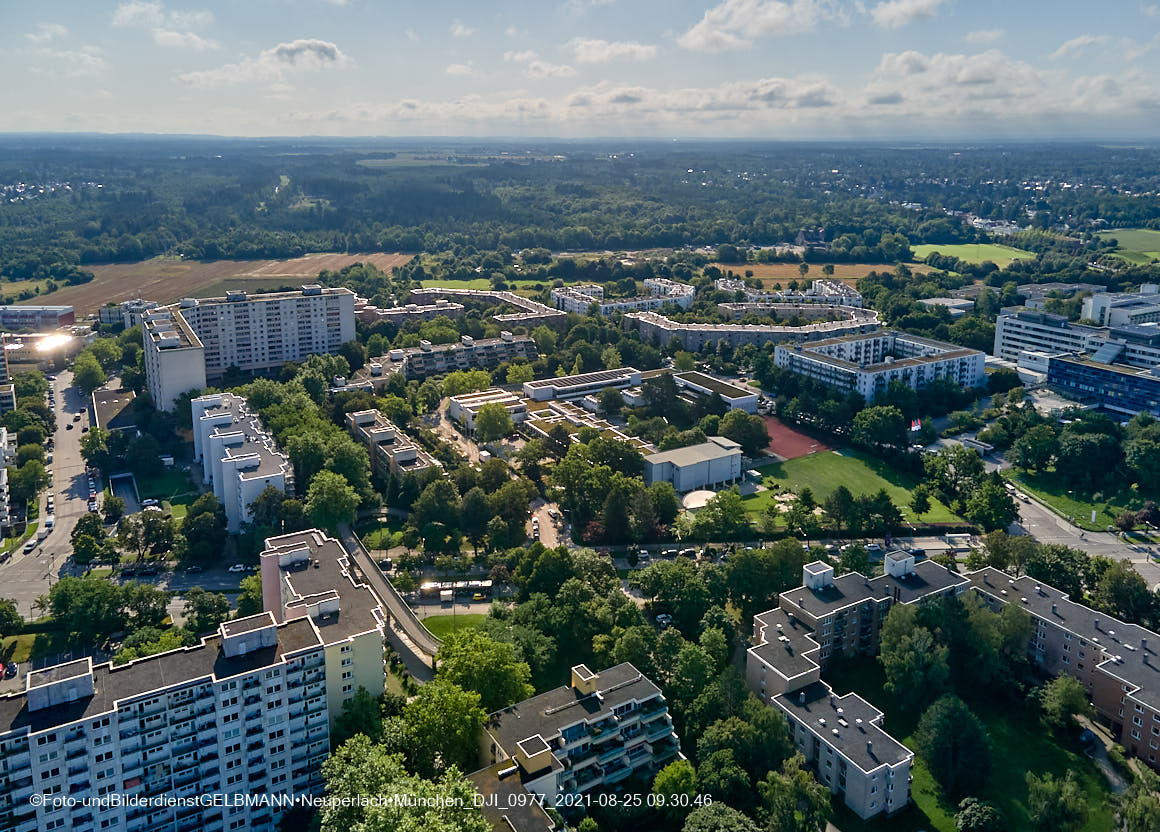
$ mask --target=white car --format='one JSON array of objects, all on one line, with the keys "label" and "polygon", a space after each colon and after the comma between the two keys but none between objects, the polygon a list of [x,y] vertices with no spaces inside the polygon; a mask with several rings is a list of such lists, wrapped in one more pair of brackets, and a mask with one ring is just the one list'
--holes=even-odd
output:
[{"label": "white car", "polygon": [[55,525],[55,516],[51,514],[48,514],[45,520],[45,528],[49,530],[53,529]]},{"label": "white car", "polygon": [[246,567],[241,564],[235,564],[228,567],[228,572],[233,573],[238,573],[246,571]]}]

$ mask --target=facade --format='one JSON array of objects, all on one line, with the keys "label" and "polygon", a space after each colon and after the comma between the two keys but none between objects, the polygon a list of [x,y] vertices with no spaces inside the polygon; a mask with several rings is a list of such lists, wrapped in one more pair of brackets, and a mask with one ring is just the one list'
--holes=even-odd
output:
[{"label": "facade", "polygon": [[773,290],[767,291],[747,286],[742,279],[735,278],[717,278],[714,283],[714,288],[720,291],[743,292],[747,303],[775,303],[804,304],[813,303],[859,307],[863,307],[863,298],[857,290],[838,280],[821,279],[813,281],[805,291],[787,290]]},{"label": "facade", "polygon": [[1084,299],[1082,306],[1082,318],[1094,321],[1101,326],[1113,326],[1136,325],[1160,322],[1160,284],[1142,284],[1138,292],[1130,293],[1113,293],[1099,292]]},{"label": "facade", "polygon": [[460,423],[468,431],[475,431],[475,417],[483,405],[497,403],[503,405],[514,422],[521,423],[527,416],[527,406],[522,396],[499,388],[490,388],[479,392],[450,397],[448,411],[449,418]]},{"label": "facade", "polygon": [[422,321],[441,316],[452,317],[461,317],[464,311],[464,305],[441,298],[430,305],[422,305],[411,303],[400,306],[382,308],[372,305],[361,299],[356,299],[354,310],[354,314],[357,319],[366,323],[375,323],[383,320],[400,326],[408,321]]},{"label": "facade", "polygon": [[620,389],[640,385],[641,381],[641,371],[631,367],[613,369],[526,382],[522,386],[524,396],[533,401],[545,401],[555,399],[571,399],[608,389]]},{"label": "facade", "polygon": [[414,473],[434,467],[438,467],[439,463],[385,417],[376,409],[346,413],[347,426],[353,437],[367,447],[373,471],[380,475]]},{"label": "facade", "polygon": [[568,313],[586,315],[592,303],[598,303],[603,301],[604,291],[602,286],[593,284],[586,284],[553,288],[548,295],[558,309]]},{"label": "facade", "polygon": [[1086,403],[1094,403],[1103,408],[1127,415],[1146,412],[1160,417],[1160,365],[1148,371],[1117,364],[1102,363],[1079,355],[1053,355],[1047,358],[1047,383],[1051,388],[1068,394]]},{"label": "facade", "polygon": [[161,306],[157,302],[147,301],[139,298],[123,301],[117,304],[109,304],[101,307],[98,311],[98,319],[101,324],[122,325],[126,328],[143,324],[144,314]]},{"label": "facade", "polygon": [[16,305],[0,306],[0,328],[11,330],[21,330],[38,331],[58,329],[75,323],[75,314],[73,306]]},{"label": "facade", "polygon": [[459,370],[492,368],[502,363],[516,360],[533,361],[539,356],[534,340],[527,336],[516,336],[504,330],[497,339],[474,339],[470,336],[462,336],[459,343],[434,345],[422,340],[420,347],[405,350],[391,351],[389,361],[401,363],[401,371],[406,379],[423,378]]},{"label": "facade", "polygon": [[553,289],[550,296],[558,309],[577,314],[587,314],[591,305],[597,303],[600,316],[635,311],[649,311],[658,309],[672,302],[683,309],[688,309],[692,304],[696,291],[694,286],[662,278],[650,278],[642,281],[648,295],[637,297],[604,299],[603,287],[596,285],[586,285]]},{"label": "facade", "polygon": [[885,574],[871,580],[854,572],[835,578],[832,567],[817,560],[803,567],[803,586],[781,594],[778,608],[755,616],[753,644],[746,656],[746,683],[763,702],[779,709],[786,718],[795,747],[804,754],[820,781],[864,819],[901,810],[909,802],[909,776],[914,754],[884,730],[882,713],[855,693],[837,695],[821,678],[821,669],[836,655],[851,656],[878,651],[880,625],[894,603],[916,604],[941,595],[961,594],[969,586],[966,578],[927,560],[916,564],[913,555],[893,551],[884,558]]},{"label": "facade", "polygon": [[649,454],[644,457],[645,469],[645,484],[650,485],[656,482],[668,482],[680,493],[737,482],[742,474],[742,454],[739,444],[722,436],[713,436],[705,443]]},{"label": "facade", "polygon": [[160,308],[143,314],[143,354],[148,386],[155,406],[162,411],[172,411],[181,395],[192,390],[201,390],[207,388],[205,349],[201,341],[178,311],[167,308]]},{"label": "facade", "polygon": [[647,342],[665,344],[676,338],[687,351],[699,351],[726,342],[735,348],[747,344],[761,345],[770,342],[803,341],[869,332],[877,329],[878,314],[872,310],[826,305],[811,305],[808,314],[838,318],[800,326],[685,323],[677,322],[655,312],[631,312],[624,317],[638,329],[641,339]]},{"label": "facade", "polygon": [[983,386],[986,356],[981,352],[894,331],[886,331],[864,336],[852,336],[787,347],[779,346],[775,349],[774,362],[779,367],[839,389],[858,392],[869,402],[885,390],[891,381],[899,381],[918,391],[937,378],[951,378],[965,388]]},{"label": "facade", "polygon": [[533,300],[508,291],[490,290],[481,290],[434,287],[410,290],[410,301],[420,305],[433,303],[440,298],[456,297],[469,300],[480,301],[493,305],[511,305],[522,311],[515,313],[506,313],[493,316],[493,320],[502,323],[532,327],[540,323],[559,323],[564,320],[566,313]]},{"label": "facade", "polygon": [[485,724],[484,755],[489,767],[471,777],[484,795],[498,788],[492,783],[509,779],[527,792],[542,797],[548,806],[554,806],[560,797],[581,794],[601,786],[610,786],[637,772],[652,773],[680,756],[680,747],[661,690],[628,662],[595,673],[582,664],[572,668],[570,687],[565,685],[491,714]]},{"label": "facade", "polygon": [[1160,325],[1152,323],[1098,327],[1070,322],[1061,316],[1017,307],[1003,309],[997,320],[993,355],[1016,362],[1024,362],[1029,355],[1042,354],[1046,355],[1088,353],[1103,363],[1119,363],[1136,368],[1149,369],[1160,364]]},{"label": "facade", "polygon": [[10,497],[7,468],[6,466],[0,466],[0,530],[6,530],[11,526]]},{"label": "facade", "polygon": [[253,518],[252,503],[266,487],[271,486],[291,496],[294,492],[293,469],[288,457],[279,451],[257,416],[249,410],[245,400],[228,392],[194,398],[191,403],[194,440],[194,461],[202,461],[204,481],[211,484],[226,513],[228,532],[236,533]]},{"label": "facade", "polygon": [[757,414],[758,393],[751,388],[737,386],[700,372],[690,371],[686,372],[674,373],[673,378],[678,387],[689,390],[703,396],[719,395],[730,409],[737,409],[752,414]]}]

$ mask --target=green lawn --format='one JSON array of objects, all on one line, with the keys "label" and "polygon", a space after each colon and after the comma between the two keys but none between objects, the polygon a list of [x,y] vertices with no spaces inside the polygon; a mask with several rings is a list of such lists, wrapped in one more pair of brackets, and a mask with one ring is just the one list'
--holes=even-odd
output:
[{"label": "green lawn", "polygon": [[135,478],[140,499],[157,499],[165,503],[175,519],[180,520],[187,514],[188,507],[200,496],[196,487],[184,471],[175,469],[165,469],[159,475]]},{"label": "green lawn", "polygon": [[30,659],[36,638],[35,634],[23,634],[6,637],[0,640],[0,661],[23,663]]},{"label": "green lawn", "polygon": [[[1018,709],[1004,708],[981,691],[967,703],[984,723],[992,743],[992,771],[989,782],[979,797],[996,804],[1003,812],[1009,829],[1028,829],[1026,771],[1041,775],[1047,771],[1059,776],[1075,770],[1086,794],[1087,818],[1081,829],[1085,832],[1110,832],[1114,827],[1105,778],[1092,761],[1083,755],[1075,741],[1057,737]],[[957,808],[946,800],[921,759],[917,759],[913,768],[912,805],[893,819],[864,822],[848,811],[841,811],[834,822],[844,832],[916,832],[920,830],[955,831],[953,816]],[[886,729],[908,747],[915,748],[914,732],[921,709],[916,704],[886,694],[883,688],[884,677],[877,659],[868,658],[832,666],[824,675],[838,694],[853,690],[884,711]]]},{"label": "green lawn", "polygon": [[444,614],[426,617],[422,620],[427,629],[435,636],[440,639],[446,639],[454,630],[466,628],[479,628],[487,617],[485,614]]},{"label": "green lawn", "polygon": [[1150,262],[1154,259],[1160,259],[1160,231],[1148,229],[1118,229],[1111,231],[1101,232],[1097,236],[1103,240],[1114,239],[1118,241],[1118,248],[1116,254],[1122,258],[1136,264],[1145,264]]},{"label": "green lawn", "polygon": [[922,260],[931,253],[938,252],[946,256],[954,256],[965,262],[975,264],[990,260],[1001,268],[1005,267],[1015,260],[1034,258],[1034,253],[1004,245],[979,243],[981,244],[925,244],[912,246],[915,259]]},{"label": "green lawn", "polygon": [[365,521],[356,524],[355,531],[368,549],[388,549],[396,545],[402,545],[396,535],[401,535],[404,523],[401,519],[390,518],[384,522],[375,520]]},{"label": "green lawn", "polygon": [[[910,491],[918,482],[898,473],[881,461],[847,450],[839,452],[823,451],[783,462],[773,463],[757,468],[764,475],[763,483],[769,490],[743,498],[747,511],[753,514],[763,514],[775,495],[770,487],[776,485],[798,493],[805,487],[810,488],[817,502],[821,502],[840,485],[845,485],[854,495],[873,494],[883,487],[908,520],[918,522],[909,507]],[[921,517],[921,522],[940,523],[963,522],[940,502],[932,498],[932,510]]]},{"label": "green lawn", "polygon": [[[1019,487],[1049,505],[1057,512],[1067,517],[1074,517],[1075,524],[1089,531],[1102,531],[1112,524],[1116,516],[1126,510],[1128,502],[1134,497],[1150,498],[1145,494],[1137,494],[1127,487],[1119,491],[1106,491],[1100,494],[1100,502],[1092,500],[1093,495],[1070,491],[1058,479],[1053,471],[1031,473],[1009,468],[1002,473]],[[1094,508],[1096,512],[1094,523],[1091,516]]]}]

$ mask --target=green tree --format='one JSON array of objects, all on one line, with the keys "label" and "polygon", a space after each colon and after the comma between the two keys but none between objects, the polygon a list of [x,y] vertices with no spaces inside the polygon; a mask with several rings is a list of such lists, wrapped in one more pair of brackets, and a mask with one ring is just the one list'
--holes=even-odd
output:
[{"label": "green tree", "polygon": [[104,500],[102,506],[102,512],[106,522],[113,523],[121,519],[124,514],[126,506],[125,502],[121,497],[114,495],[109,495]]},{"label": "green tree", "polygon": [[556,331],[545,325],[541,324],[532,330],[531,335],[536,344],[538,352],[543,356],[552,355],[555,351],[558,337]]},{"label": "green tree", "polygon": [[1037,832],[1068,832],[1080,828],[1086,813],[1084,792],[1074,772],[1070,771],[1062,778],[1057,778],[1046,772],[1041,778],[1028,771],[1025,776],[1028,787],[1027,808],[1032,827]]},{"label": "green tree", "polygon": [[674,368],[677,372],[687,372],[696,370],[696,360],[692,353],[682,350],[673,354]]},{"label": "green tree", "polygon": [[1057,677],[1044,685],[1041,695],[1041,702],[1045,719],[1050,726],[1057,729],[1069,726],[1076,715],[1090,715],[1092,709],[1088,701],[1088,696],[1082,684],[1073,677],[1065,674]]},{"label": "green tree", "polygon": [[1156,598],[1149,590],[1144,580],[1128,561],[1117,560],[1105,570],[1093,593],[1093,599],[1096,606],[1114,615],[1133,623],[1146,623],[1154,615],[1156,607]]},{"label": "green tree", "polygon": [[473,691],[466,691],[446,678],[438,678],[419,689],[418,693],[404,708],[399,720],[409,753],[410,766],[419,776],[432,777],[455,766],[464,771],[472,769],[476,764],[479,751],[479,740],[486,714],[480,704],[480,695]]},{"label": "green tree", "polygon": [[0,638],[16,635],[22,631],[24,626],[24,621],[18,610],[16,603],[9,599],[0,598]]},{"label": "green tree", "polygon": [[443,642],[437,654],[439,676],[452,682],[462,688],[479,694],[483,708],[489,713],[531,697],[534,691],[530,683],[530,668],[520,657],[512,643],[496,641],[484,632],[472,629],[464,629],[454,633]]},{"label": "green tree", "polygon": [[1005,832],[1009,828],[1001,812],[993,805],[974,797],[966,797],[958,805],[959,810],[954,817],[956,832]]},{"label": "green tree", "polygon": [[702,540],[724,540],[741,538],[751,532],[751,526],[738,489],[734,487],[720,491],[696,514],[694,522],[694,531]]},{"label": "green tree", "polygon": [[681,832],[761,832],[760,828],[753,820],[743,813],[718,800],[707,803],[694,809],[687,817]]},{"label": "green tree", "polygon": [[829,788],[820,783],[806,770],[804,757],[799,753],[784,762],[780,770],[768,772],[764,780],[757,784],[761,807],[761,813],[770,829],[785,830],[798,830],[802,832],[822,832],[833,814]]},{"label": "green tree", "polygon": [[747,807],[753,803],[753,795],[749,776],[737,762],[732,751],[725,749],[716,752],[700,762],[697,769],[697,791],[702,794],[712,795],[714,801],[722,800],[727,803]]},{"label": "green tree", "polygon": [[242,618],[257,614],[263,611],[263,600],[261,578],[258,574],[254,574],[243,578],[240,583],[240,592],[237,602],[237,617]]},{"label": "green tree", "polygon": [[472,541],[473,546],[477,549],[479,544],[486,536],[488,523],[493,516],[489,502],[485,493],[480,487],[476,486],[467,491],[462,499],[460,509],[460,522],[462,530],[465,536]]},{"label": "green tree", "polygon": [[917,519],[921,519],[922,515],[927,514],[932,507],[930,487],[924,483],[920,483],[912,490],[910,504],[911,510]]},{"label": "green tree", "polygon": [[670,821],[675,823],[685,816],[694,805],[693,800],[696,796],[696,772],[692,764],[687,760],[677,760],[660,769],[654,780],[650,791],[661,799],[660,810]]},{"label": "green tree", "polygon": [[43,463],[45,456],[45,451],[42,445],[38,444],[27,444],[17,448],[16,462],[18,466],[22,466],[27,462],[33,460]]},{"label": "green tree", "polygon": [[622,363],[622,357],[620,353],[615,347],[610,345],[603,350],[601,354],[601,359],[605,369],[617,369],[621,367]]},{"label": "green tree", "polygon": [[755,456],[769,444],[769,437],[764,420],[760,417],[736,409],[730,411],[722,417],[718,427],[721,435],[741,445],[742,454],[750,457]]},{"label": "green tree", "polygon": [[937,643],[931,631],[917,624],[918,609],[910,605],[893,605],[881,627],[879,659],[885,671],[887,690],[897,696],[903,695],[912,696],[918,701],[930,701],[946,690],[949,679],[948,648]]},{"label": "green tree", "polygon": [[260,527],[269,527],[277,530],[281,524],[281,508],[286,496],[284,492],[271,485],[267,485],[252,502],[250,506],[253,525]]},{"label": "green tree", "polygon": [[514,363],[509,365],[506,375],[507,384],[511,385],[522,384],[534,380],[535,374],[532,365],[525,363]]},{"label": "green tree", "polygon": [[907,443],[907,424],[900,409],[892,405],[866,407],[854,416],[852,428],[852,437],[855,443],[872,449],[905,448]]},{"label": "green tree", "polygon": [[933,776],[951,799],[959,799],[985,785],[989,777],[991,765],[990,744],[985,728],[979,720],[959,698],[948,695],[935,701],[924,713],[919,722],[916,734],[916,748]]},{"label": "green tree", "polygon": [[186,542],[186,556],[194,560],[206,561],[221,554],[226,540],[226,518],[224,509],[214,494],[207,493],[198,497],[190,506],[181,522],[180,531]]},{"label": "green tree", "polygon": [[507,409],[501,402],[491,402],[481,406],[475,415],[475,435],[480,441],[487,442],[496,441],[513,432],[514,426],[511,416]]},{"label": "green tree", "polygon": [[672,485],[666,482],[656,482],[648,487],[649,497],[653,504],[654,515],[657,523],[664,526],[669,526],[676,521],[681,509],[680,500]]},{"label": "green tree", "polygon": [[72,634],[81,642],[89,644],[99,642],[114,632],[128,628],[129,617],[124,608],[124,591],[106,579],[91,576],[77,577],[68,576],[57,581],[42,604],[53,617],[58,625],[64,632]]},{"label": "green tree", "polygon": [[1006,528],[1018,517],[1018,511],[1015,501],[996,477],[988,476],[972,491],[966,501],[964,513],[969,520],[980,525],[987,531]]},{"label": "green tree", "polygon": [[323,528],[333,530],[339,523],[352,521],[360,502],[358,494],[342,475],[331,471],[320,471],[311,482],[306,495],[305,509],[312,522]]},{"label": "green tree", "polygon": [[839,565],[842,573],[855,572],[867,577],[871,576],[872,565],[868,553],[864,547],[857,543],[844,546],[840,553]]},{"label": "green tree", "polygon": [[208,592],[200,587],[193,587],[184,592],[184,602],[183,615],[185,619],[185,628],[195,634],[205,633],[215,631],[220,624],[228,620],[230,613],[230,605],[228,599],[222,593]]},{"label": "green tree", "polygon": [[91,352],[83,350],[77,357],[73,367],[74,377],[74,383],[87,395],[106,383],[107,375]]}]

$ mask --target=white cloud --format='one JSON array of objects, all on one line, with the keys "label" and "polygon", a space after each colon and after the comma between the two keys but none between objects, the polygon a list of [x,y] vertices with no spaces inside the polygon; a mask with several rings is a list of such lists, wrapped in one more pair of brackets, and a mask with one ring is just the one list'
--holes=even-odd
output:
[{"label": "white cloud", "polygon": [[42,22],[37,24],[35,31],[26,34],[25,38],[34,43],[46,43],[54,39],[64,37],[69,33],[65,26],[54,23],[46,23]]},{"label": "white cloud", "polygon": [[520,37],[526,34],[526,30],[521,30],[513,24],[508,26],[505,30],[505,35],[510,38],[515,38]]},{"label": "white cloud", "polygon": [[632,41],[609,41],[597,39],[575,38],[566,45],[580,63],[607,63],[621,58],[639,61],[649,60],[655,57],[657,50],[656,46]]},{"label": "white cloud", "polygon": [[882,0],[869,12],[876,26],[883,28],[898,28],[915,21],[933,18],[939,8],[946,0]]},{"label": "white cloud", "polygon": [[524,50],[522,51],[506,51],[503,56],[503,60],[506,62],[525,63],[537,59],[539,54],[532,50]]},{"label": "white cloud", "polygon": [[720,51],[749,45],[753,38],[765,35],[790,35],[813,29],[823,19],[840,19],[842,15],[838,8],[828,0],[723,0],[718,5],[707,10],[700,21],[676,39],[683,48],[700,51]]},{"label": "white cloud", "polygon": [[474,68],[470,61],[466,63],[449,64],[445,69],[445,73],[452,76],[463,77],[474,75]]},{"label": "white cloud", "polygon": [[536,59],[528,62],[524,70],[524,75],[529,78],[540,79],[570,77],[576,74],[575,68],[567,65],[555,64]]},{"label": "white cloud", "polygon": [[103,50],[96,46],[83,46],[75,50],[56,50],[48,48],[41,48],[31,51],[34,56],[45,59],[46,65],[36,64],[36,70],[45,74],[57,74],[69,77],[82,77],[99,75],[107,69],[107,63],[103,56]]},{"label": "white cloud", "polygon": [[290,42],[285,42],[263,51],[256,57],[246,58],[239,62],[208,70],[190,72],[179,75],[180,80],[193,87],[210,87],[246,83],[256,81],[277,81],[294,72],[306,72],[342,68],[353,64],[352,60],[333,43],[317,39],[300,39]]},{"label": "white cloud", "polygon": [[454,20],[450,25],[449,30],[452,37],[457,38],[463,38],[471,36],[474,32],[474,29],[464,24],[458,20]]},{"label": "white cloud", "polygon": [[1094,46],[1107,46],[1113,41],[1109,35],[1096,35],[1084,34],[1066,41],[1051,54],[1051,58],[1058,59],[1072,57],[1079,54],[1089,47]]},{"label": "white cloud", "polygon": [[1156,3],[1142,3],[1140,8],[1143,15],[1150,17],[1156,17],[1160,16],[1160,4]]},{"label": "white cloud", "polygon": [[350,0],[324,0],[329,4],[337,6],[346,6],[350,4]]},{"label": "white cloud", "polygon": [[609,5],[615,2],[615,0],[566,0],[563,7],[574,14],[582,14],[590,8]]},{"label": "white cloud", "polygon": [[113,26],[161,26],[165,24],[165,16],[162,3],[148,0],[130,0],[120,3],[115,9],[112,21]]},{"label": "white cloud", "polygon": [[154,42],[159,46],[168,47],[188,48],[198,51],[216,50],[220,47],[218,43],[212,39],[204,38],[192,32],[183,32],[164,29],[153,29]]},{"label": "white cloud", "polygon": [[418,42],[420,39],[420,37],[416,31],[412,28],[407,28],[404,32],[405,37],[409,40],[413,42]]},{"label": "white cloud", "polygon": [[987,44],[992,43],[1002,38],[1005,33],[1003,29],[989,29],[985,30],[976,30],[968,33],[964,36],[964,40],[969,43],[976,44]]}]

